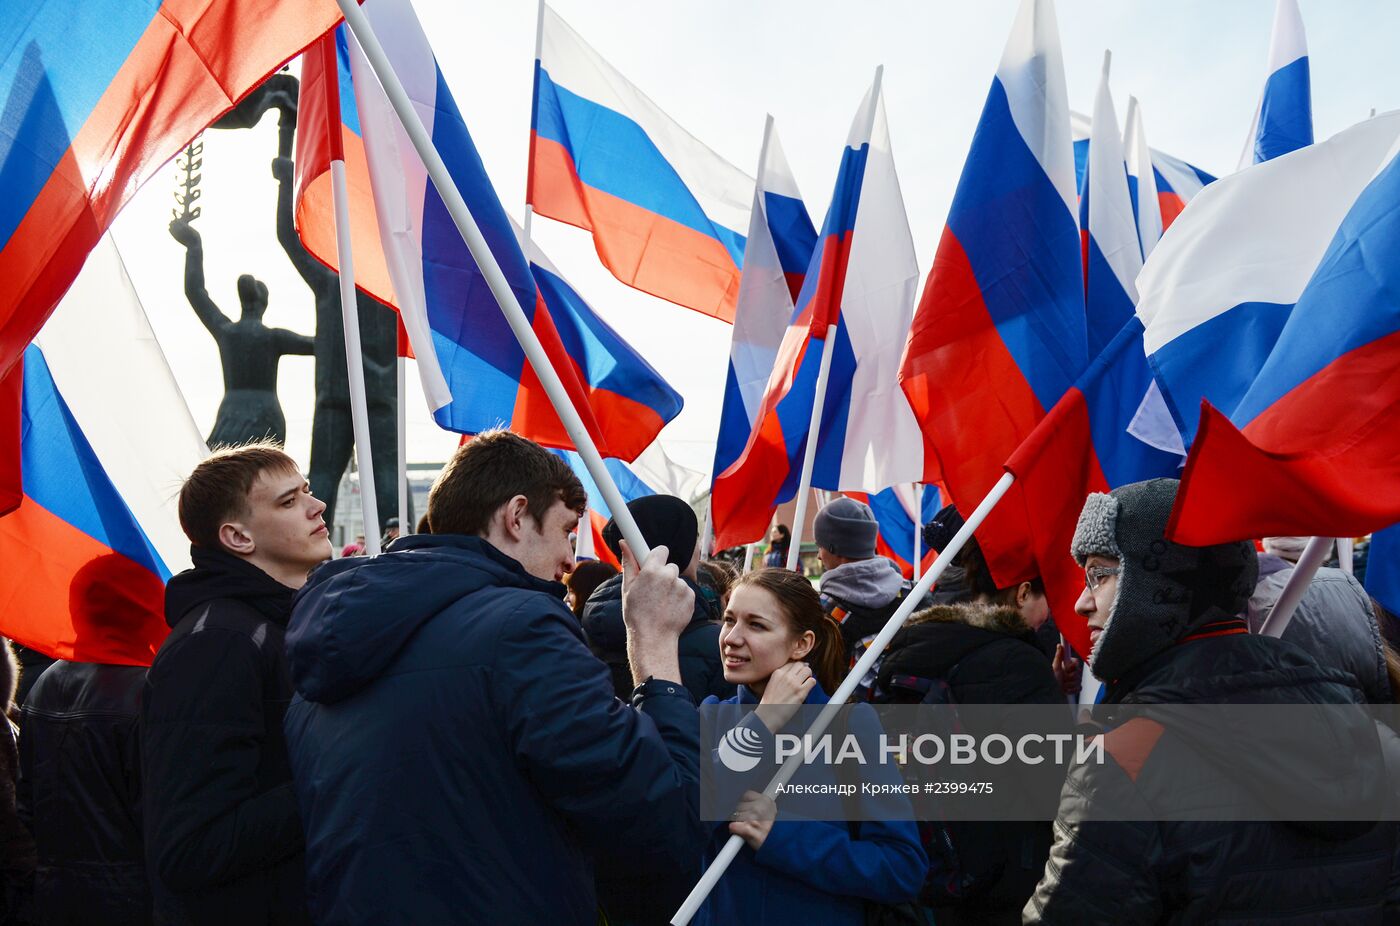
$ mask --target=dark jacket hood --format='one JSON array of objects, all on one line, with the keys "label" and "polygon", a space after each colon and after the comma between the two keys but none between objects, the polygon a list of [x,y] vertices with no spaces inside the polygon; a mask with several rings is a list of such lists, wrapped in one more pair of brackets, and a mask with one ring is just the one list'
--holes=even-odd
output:
[{"label": "dark jacket hood", "polygon": [[1002,606],[959,604],[955,605],[938,605],[914,614],[890,643],[888,659],[892,665],[901,665],[913,661],[925,672],[940,674],[948,672],[970,653],[1000,639],[1013,638],[1035,646],[1032,632],[1016,609]]},{"label": "dark jacket hood", "polygon": [[224,599],[238,600],[254,608],[269,620],[285,627],[291,613],[295,590],[280,583],[256,566],[222,550],[213,550],[191,545],[192,567],[172,577],[167,584],[165,595],[165,612],[167,622],[172,628],[194,608],[213,600]]},{"label": "dark jacket hood", "polygon": [[[1375,723],[1367,710],[1328,712],[1301,709],[1287,714],[1288,723],[1242,723],[1242,713],[1223,710],[1179,710],[1180,705],[1361,705],[1364,700],[1353,678],[1340,670],[1319,666],[1309,654],[1284,640],[1246,634],[1188,641],[1145,661],[1109,689],[1107,700],[1096,712],[1096,719],[1117,725],[1133,705],[1148,705],[1142,712],[1188,742],[1197,754],[1247,791],[1260,796],[1283,821],[1300,807],[1336,807],[1338,819],[1354,819],[1358,804],[1372,804],[1379,815],[1388,786]],[[1357,824],[1322,821],[1290,824],[1326,839],[1356,836]]]},{"label": "dark jacket hood", "polygon": [[[604,581],[590,596],[582,611],[582,624],[587,641],[594,652],[604,656],[626,654],[626,629],[622,613],[622,588],[623,576],[619,574]],[[691,621],[687,628],[699,623],[711,622],[720,619],[698,585],[690,579],[681,577],[694,594],[695,603]]]},{"label": "dark jacket hood", "polygon": [[310,702],[333,703],[349,697],[378,677],[420,626],[463,597],[487,587],[507,587],[540,592],[562,602],[564,585],[531,576],[521,564],[479,537],[460,535],[414,535],[395,541],[391,551],[372,558],[353,557],[336,560],[318,569],[296,597],[286,639],[287,658],[294,688]]}]

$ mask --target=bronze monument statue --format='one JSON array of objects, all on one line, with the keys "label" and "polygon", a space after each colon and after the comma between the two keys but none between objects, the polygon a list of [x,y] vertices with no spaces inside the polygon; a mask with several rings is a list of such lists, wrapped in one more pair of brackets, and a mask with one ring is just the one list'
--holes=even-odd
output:
[{"label": "bronze monument statue", "polygon": [[195,312],[217,342],[223,369],[225,391],[207,444],[211,449],[220,445],[237,444],[268,437],[285,442],[286,422],[276,393],[278,366],[283,355],[311,355],[315,349],[312,338],[287,330],[270,328],[261,321],[268,304],[267,286],[250,275],[241,275],[236,283],[242,310],[238,321],[231,321],[208,295],[205,285],[201,236],[183,215],[171,222],[170,232],[186,249],[185,292]]},{"label": "bronze monument statue", "polygon": [[[279,155],[271,167],[279,185],[276,220],[277,239],[315,298],[316,328],[314,351],[316,400],[313,421],[309,480],[313,493],[327,504],[326,521],[332,524],[340,481],[351,459],[354,443],[338,275],[306,251],[296,233],[293,214],[293,165],[291,159],[299,89],[297,78],[282,72],[270,78],[212,127],[219,129],[252,128],[270,108],[279,110]],[[396,367],[396,315],[390,308],[356,290],[380,526],[397,514]]]}]

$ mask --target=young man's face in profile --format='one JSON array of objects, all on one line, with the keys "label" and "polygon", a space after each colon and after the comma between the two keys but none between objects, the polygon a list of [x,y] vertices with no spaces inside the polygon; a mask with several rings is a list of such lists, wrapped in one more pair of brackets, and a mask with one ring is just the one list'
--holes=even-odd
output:
[{"label": "young man's face in profile", "polygon": [[248,514],[243,518],[260,556],[294,570],[309,569],[332,556],[331,545],[323,516],[326,505],[311,494],[309,485],[299,472],[287,470],[263,470],[248,495]]},{"label": "young man's face in profile", "polygon": [[556,500],[539,524],[527,514],[522,520],[523,538],[517,558],[530,574],[541,579],[559,581],[575,567],[573,536],[578,524],[580,515],[561,500]]}]

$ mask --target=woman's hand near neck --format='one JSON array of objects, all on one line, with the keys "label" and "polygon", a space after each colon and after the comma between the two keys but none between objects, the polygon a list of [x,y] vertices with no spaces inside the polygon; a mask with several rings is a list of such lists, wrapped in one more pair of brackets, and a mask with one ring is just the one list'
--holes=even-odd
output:
[{"label": "woman's hand near neck", "polygon": [[760,696],[760,703],[755,712],[772,733],[777,734],[793,718],[816,683],[810,667],[805,662],[795,661],[786,664],[772,673],[760,689],[759,685],[750,686],[753,691]]}]

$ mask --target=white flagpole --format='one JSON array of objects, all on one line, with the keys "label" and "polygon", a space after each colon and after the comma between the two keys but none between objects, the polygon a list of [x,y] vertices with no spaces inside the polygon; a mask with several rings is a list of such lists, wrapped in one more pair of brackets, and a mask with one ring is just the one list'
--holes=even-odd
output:
[{"label": "white flagpole", "polygon": [[[535,136],[532,126],[527,164],[527,192],[523,225],[523,238],[528,248],[531,238],[533,207],[529,200],[529,191],[534,168],[535,150]],[[532,78],[534,98],[531,105],[538,106],[538,78],[537,73],[540,66],[544,22],[545,0],[539,0],[537,8],[537,23],[534,54],[535,74]]]},{"label": "white flagpole", "polygon": [[700,536],[700,554],[702,559],[709,559],[713,554],[713,530],[711,501],[707,498],[705,510],[705,516]]},{"label": "white flagpole", "polygon": [[409,523],[409,488],[407,472],[406,427],[406,405],[407,357],[396,356],[397,443],[398,461],[398,516],[400,537],[413,532],[414,526]]},{"label": "white flagpole", "polygon": [[[832,348],[839,329],[840,321],[839,315],[837,320],[829,326],[823,339],[820,362],[797,496],[797,503],[786,565],[789,570],[797,570],[800,554],[802,537],[823,410],[832,359]],[[883,69],[882,64],[876,70],[872,91],[870,120],[865,133],[867,139],[873,132],[873,125],[878,105]]]},{"label": "white flagpole", "polygon": [[1349,575],[1354,575],[1354,552],[1355,542],[1353,537],[1336,538],[1337,546],[1337,553],[1340,569]]},{"label": "white flagpole", "polygon": [[1325,558],[1333,541],[1332,537],[1313,537],[1306,546],[1275,605],[1259,631],[1263,635],[1281,638],[1292,616],[1322,562]]},{"label": "white flagpole", "polygon": [[921,544],[922,538],[922,517],[923,485],[915,482],[915,513],[913,518],[914,526],[914,549],[913,578],[916,582],[920,579],[922,552]]},{"label": "white flagpole", "polygon": [[[381,552],[375,480],[370,439],[363,362],[355,284],[345,164],[338,140],[341,129],[336,108],[327,108],[327,131],[331,138],[332,159],[330,163],[337,250],[338,272],[355,452],[361,491],[362,514],[367,554],[373,557]],[[330,74],[336,74],[337,63],[332,57],[324,63]],[[320,50],[329,57],[328,47],[323,43]]]},{"label": "white flagpole", "polygon": [[743,573],[747,573],[751,571],[753,567],[753,562],[756,550],[756,543],[750,543],[746,545],[743,566]]},{"label": "white flagpole", "polygon": [[640,560],[650,551],[622,496],[540,342],[424,126],[357,0],[337,0],[346,22],[375,73],[476,263],[566,430],[599,489],[634,555]]},{"label": "white flagpole", "polygon": [[[1014,474],[1006,473],[976,508],[963,526],[936,559],[930,569],[909,594],[878,634],[804,734],[803,742],[819,740],[837,713],[878,659],[922,599],[993,508],[998,504],[1015,480]],[[687,926],[743,845],[743,837],[732,835],[671,920],[672,926]],[[762,793],[771,800],[805,762],[804,750],[799,750],[781,767]]]}]

